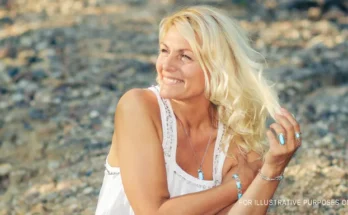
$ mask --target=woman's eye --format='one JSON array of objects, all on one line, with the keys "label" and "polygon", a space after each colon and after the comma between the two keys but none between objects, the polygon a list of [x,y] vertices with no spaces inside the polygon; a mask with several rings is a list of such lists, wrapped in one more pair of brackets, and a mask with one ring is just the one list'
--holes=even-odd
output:
[{"label": "woman's eye", "polygon": [[160,49],[161,54],[162,52],[165,53],[168,51],[165,49]]},{"label": "woman's eye", "polygon": [[182,57],[183,58],[185,58],[189,60],[193,60],[188,56],[183,54]]}]

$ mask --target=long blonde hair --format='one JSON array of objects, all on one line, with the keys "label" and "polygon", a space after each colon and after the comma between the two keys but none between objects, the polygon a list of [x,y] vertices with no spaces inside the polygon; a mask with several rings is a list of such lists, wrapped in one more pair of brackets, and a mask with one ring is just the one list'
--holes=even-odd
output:
[{"label": "long blonde hair", "polygon": [[[266,120],[269,115],[274,118],[275,113],[278,113],[280,107],[277,96],[275,92],[262,76],[263,64],[259,61],[264,58],[250,46],[246,32],[240,27],[236,21],[214,7],[201,5],[185,8],[165,18],[160,22],[159,39],[160,42],[171,27],[175,26],[179,33],[188,41],[204,72],[205,80],[205,95],[217,108],[219,120],[225,125],[225,131],[222,141],[224,150],[231,142],[235,143],[243,153],[254,151],[263,156],[268,148],[266,140]],[[159,84],[158,76],[156,80]]]}]

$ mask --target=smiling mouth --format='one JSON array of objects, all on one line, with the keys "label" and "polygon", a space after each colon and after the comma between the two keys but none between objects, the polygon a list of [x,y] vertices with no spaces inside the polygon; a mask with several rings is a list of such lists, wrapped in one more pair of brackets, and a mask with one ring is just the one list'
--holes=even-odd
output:
[{"label": "smiling mouth", "polygon": [[169,78],[165,77],[163,77],[163,82],[166,84],[173,85],[177,84],[184,83],[184,81],[176,79]]}]

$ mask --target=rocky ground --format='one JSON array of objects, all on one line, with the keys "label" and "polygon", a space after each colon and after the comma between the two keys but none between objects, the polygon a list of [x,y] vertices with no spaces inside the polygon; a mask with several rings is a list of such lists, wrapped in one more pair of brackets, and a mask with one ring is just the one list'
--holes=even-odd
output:
[{"label": "rocky ground", "polygon": [[[108,151],[113,130],[113,115],[118,99],[126,90],[136,87],[146,87],[154,83],[155,73],[154,63],[157,55],[158,25],[161,18],[180,6],[194,4],[195,0],[147,0],[61,0],[57,1],[39,0],[0,0],[0,214],[94,214],[104,169],[103,165]],[[285,171],[286,178],[281,184],[274,198],[284,200],[336,200],[338,205],[308,203],[300,205],[272,206],[269,214],[348,214],[348,205],[343,203],[348,200],[348,171],[347,167],[348,149],[348,5],[346,1],[290,1],[260,0],[256,1],[240,0],[203,0],[199,2],[223,8],[239,20],[242,26],[249,32],[255,48],[267,58],[268,66],[264,74],[275,83],[283,105],[291,110],[301,123],[303,135],[303,145]]]}]

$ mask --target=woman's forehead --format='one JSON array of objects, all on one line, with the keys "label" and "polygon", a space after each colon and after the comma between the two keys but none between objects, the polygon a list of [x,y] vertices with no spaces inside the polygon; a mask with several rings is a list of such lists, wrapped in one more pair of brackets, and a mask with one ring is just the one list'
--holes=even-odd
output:
[{"label": "woman's forehead", "polygon": [[160,40],[160,44],[170,47],[174,47],[177,49],[187,50],[192,51],[191,47],[188,41],[179,33],[175,27],[171,27],[164,35],[162,39]]}]

